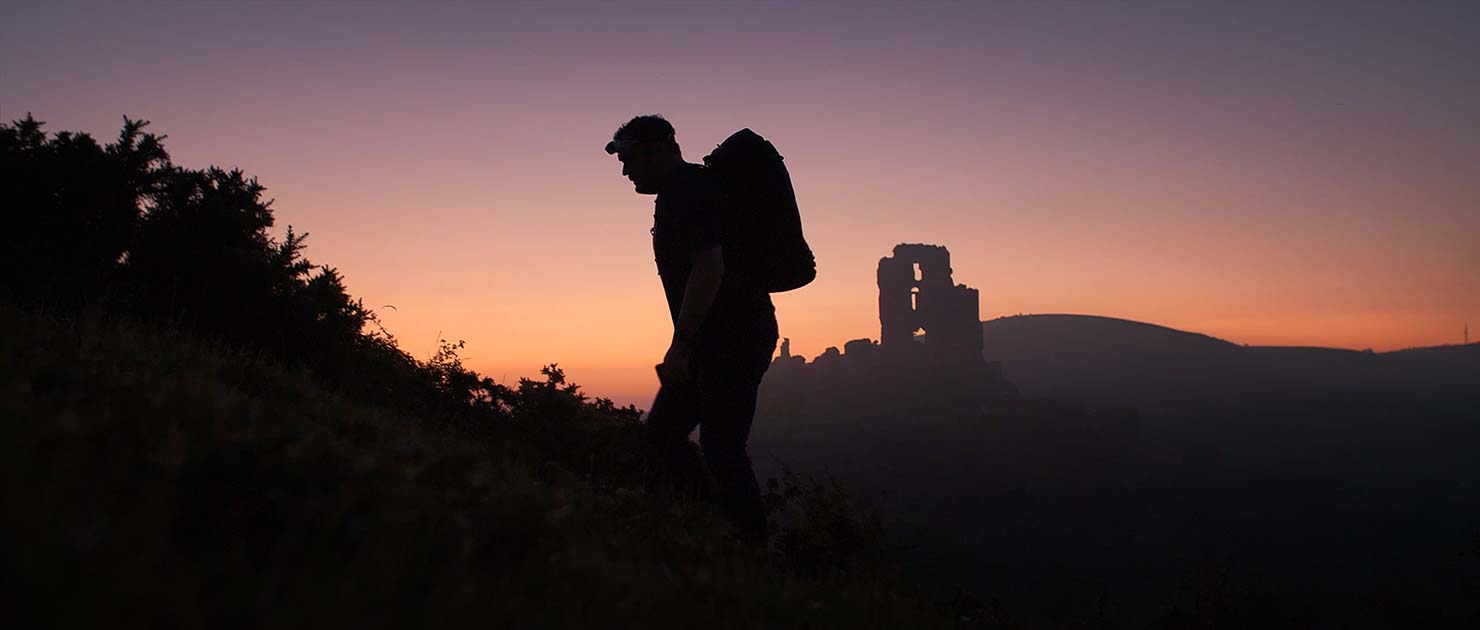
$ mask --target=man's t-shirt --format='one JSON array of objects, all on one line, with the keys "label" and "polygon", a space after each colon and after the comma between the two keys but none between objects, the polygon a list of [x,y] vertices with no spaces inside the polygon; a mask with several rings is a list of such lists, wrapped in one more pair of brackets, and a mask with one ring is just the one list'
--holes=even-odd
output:
[{"label": "man's t-shirt", "polygon": [[[717,244],[723,246],[722,215],[725,199],[700,165],[686,163],[677,170],[657,195],[652,233],[655,257],[673,322],[677,323],[692,265],[692,254]],[[698,343],[700,352],[775,343],[777,332],[774,308],[768,293],[734,271],[734,267],[728,263],[721,287],[700,329]]]}]

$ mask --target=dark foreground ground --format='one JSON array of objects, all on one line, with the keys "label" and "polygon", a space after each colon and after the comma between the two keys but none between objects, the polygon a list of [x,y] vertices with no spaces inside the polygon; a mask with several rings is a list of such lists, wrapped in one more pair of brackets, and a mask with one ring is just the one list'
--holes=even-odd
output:
[{"label": "dark foreground ground", "polygon": [[1480,624],[1480,417],[1480,345],[1387,353],[1244,347],[1203,336],[1122,320],[1076,316],[1028,316],[985,323],[986,352],[997,364],[951,365],[851,341],[849,352],[802,364],[798,358],[775,365],[764,384],[752,447],[762,467],[826,470],[879,507],[906,546],[917,574],[965,586],[1019,623],[1049,627],[1468,628]]},{"label": "dark foreground ground", "polygon": [[733,544],[727,525],[704,506],[674,501],[646,470],[632,414],[583,400],[554,376],[522,386],[508,420],[450,420],[387,406],[360,403],[318,384],[309,373],[174,334],[123,324],[78,325],[6,310],[0,323],[0,421],[5,539],[0,555],[7,603],[0,615],[5,627],[512,627],[567,628],[622,627],[944,627],[981,622],[926,596],[862,549],[829,547],[821,530],[855,523],[839,503],[800,479],[777,489],[793,498],[777,513],[778,543],[768,551]]}]

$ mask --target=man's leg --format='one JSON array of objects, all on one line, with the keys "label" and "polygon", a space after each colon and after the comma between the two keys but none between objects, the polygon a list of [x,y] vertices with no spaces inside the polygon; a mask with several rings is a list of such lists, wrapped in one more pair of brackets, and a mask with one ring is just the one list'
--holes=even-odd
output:
[{"label": "man's leg", "polygon": [[747,447],[748,437],[752,426],[760,381],[769,360],[769,351],[758,359],[751,357],[741,358],[742,364],[729,370],[711,371],[700,376],[699,385],[701,427],[700,441],[709,470],[715,480],[719,502],[727,517],[740,530],[740,539],[748,544],[764,544],[767,537],[767,528],[761,496]]},{"label": "man's leg", "polygon": [[673,484],[674,488],[680,495],[693,499],[704,499],[709,494],[708,481],[702,461],[689,439],[700,418],[697,387],[692,383],[661,386],[645,421],[647,437],[657,451],[663,476]]}]

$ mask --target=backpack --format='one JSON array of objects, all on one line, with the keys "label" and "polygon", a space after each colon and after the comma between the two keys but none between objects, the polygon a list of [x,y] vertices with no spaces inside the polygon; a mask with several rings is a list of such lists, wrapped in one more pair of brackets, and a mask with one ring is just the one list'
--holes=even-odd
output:
[{"label": "backpack", "polygon": [[746,127],[732,134],[704,159],[705,168],[728,200],[722,224],[727,264],[771,293],[789,291],[809,284],[816,276],[815,258],[803,236],[799,211],[790,177],[782,157],[771,143]]}]

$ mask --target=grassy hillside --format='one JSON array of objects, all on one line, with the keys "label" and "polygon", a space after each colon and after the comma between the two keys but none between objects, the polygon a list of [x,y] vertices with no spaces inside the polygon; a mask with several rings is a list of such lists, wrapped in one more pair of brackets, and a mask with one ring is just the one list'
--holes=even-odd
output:
[{"label": "grassy hillside", "polygon": [[831,552],[808,530],[854,522],[814,486],[792,484],[776,550],[739,547],[721,518],[702,505],[675,501],[648,472],[632,415],[584,401],[554,373],[521,387],[521,405],[508,420],[452,420],[359,401],[325,387],[303,369],[286,369],[265,358],[138,325],[63,323],[7,309],[0,312],[0,423],[7,533],[3,562],[13,627],[85,627],[325,626],[365,628],[422,625],[513,627],[943,627],[960,620],[926,604],[883,564]]}]

